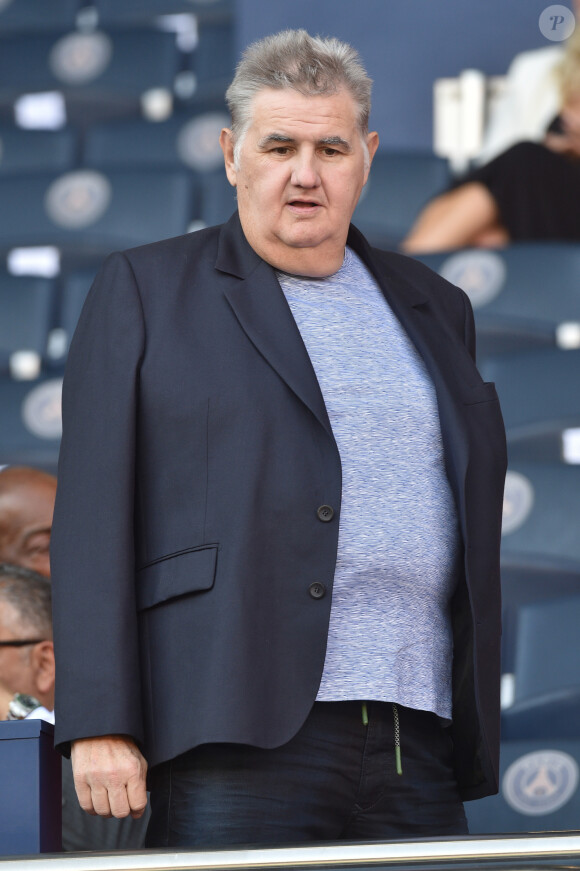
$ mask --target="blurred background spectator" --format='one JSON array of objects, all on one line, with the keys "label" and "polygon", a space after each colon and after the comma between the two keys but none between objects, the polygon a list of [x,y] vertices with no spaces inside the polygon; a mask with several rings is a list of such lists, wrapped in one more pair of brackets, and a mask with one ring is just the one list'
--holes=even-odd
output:
[{"label": "blurred background spectator", "polygon": [[9,563],[31,569],[46,577],[50,577],[49,546],[56,486],[56,477],[36,469],[21,467],[11,467],[0,470],[0,562]]},{"label": "blurred background spectator", "polygon": [[[50,583],[37,573],[19,567],[2,564],[0,568],[0,684],[13,695],[25,694],[36,700],[35,708],[42,706],[47,715],[52,714],[54,706],[54,656],[52,638],[51,598]],[[2,719],[6,719],[8,711],[4,710]]]},{"label": "blurred background spectator", "polygon": [[[470,245],[490,247],[517,241],[540,240],[580,240],[580,27],[567,41],[566,49],[535,53],[514,61],[515,71],[508,78],[506,94],[493,120],[493,129],[482,153],[493,153],[503,141],[508,147],[489,162],[468,173],[447,192],[433,199],[421,213],[402,246],[408,253],[446,250]],[[534,72],[525,85],[522,79],[522,66],[525,73]]]},{"label": "blurred background spectator", "polygon": [[[34,717],[54,722],[54,652],[52,640],[51,589],[49,581],[37,573],[14,566],[0,565],[0,719],[20,719]],[[62,767],[63,823],[63,849],[67,851],[97,850],[139,849],[143,846],[148,814],[140,820],[120,820],[89,816],[81,810],[76,797],[70,760],[63,759]]]}]

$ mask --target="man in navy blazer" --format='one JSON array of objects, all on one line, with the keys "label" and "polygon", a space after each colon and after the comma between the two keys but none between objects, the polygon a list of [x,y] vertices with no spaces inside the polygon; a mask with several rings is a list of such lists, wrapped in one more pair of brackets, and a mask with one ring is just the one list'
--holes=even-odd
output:
[{"label": "man in navy blazer", "polygon": [[228,180],[237,187],[238,211],[227,224],[109,256],[87,299],[71,348],[63,392],[63,436],[51,550],[57,666],[57,743],[72,754],[79,802],[88,812],[119,817],[143,813],[147,767],[152,804],[150,846],[187,846],[465,833],[462,801],[497,791],[499,739],[499,548],[505,456],[504,425],[493,385],[482,382],[474,363],[474,323],[466,295],[414,260],[371,248],[350,222],[379,140],[368,128],[371,84],[354,50],[342,43],[288,30],[248,48],[228,92],[233,124],[220,135]]}]

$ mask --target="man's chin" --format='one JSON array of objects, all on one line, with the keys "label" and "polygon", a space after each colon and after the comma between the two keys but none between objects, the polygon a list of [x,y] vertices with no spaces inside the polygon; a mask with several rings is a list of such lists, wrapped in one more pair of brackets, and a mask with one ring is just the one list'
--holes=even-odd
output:
[{"label": "man's chin", "polygon": [[279,240],[288,247],[293,248],[317,248],[330,242],[332,237],[328,233],[316,228],[303,225],[294,227],[288,232],[280,235]]}]

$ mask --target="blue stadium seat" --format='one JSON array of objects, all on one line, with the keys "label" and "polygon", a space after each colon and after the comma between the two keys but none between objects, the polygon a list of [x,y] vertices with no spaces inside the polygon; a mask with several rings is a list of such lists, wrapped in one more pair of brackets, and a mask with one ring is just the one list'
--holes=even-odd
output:
[{"label": "blue stadium seat", "polygon": [[[532,602],[519,607],[514,669],[515,675],[515,700],[519,702],[559,690],[576,689],[580,697],[580,672],[578,666],[580,659],[580,588],[575,595],[552,598],[547,601]],[[580,721],[574,734],[580,737]]]},{"label": "blue stadium seat", "polygon": [[422,255],[418,258],[447,279],[463,288],[470,298],[474,309],[478,334],[478,357],[526,348],[554,346],[567,340],[560,326],[567,323],[576,324],[576,348],[580,342],[580,244],[564,242],[532,242],[514,244],[499,250],[468,249],[451,253]]},{"label": "blue stadium seat", "polygon": [[407,233],[421,209],[430,198],[445,189],[451,179],[447,161],[428,152],[378,152],[373,161],[368,181],[353,217],[353,222],[367,237],[372,244],[384,248],[396,247]]},{"label": "blue stadium seat", "polygon": [[580,566],[580,536],[579,532],[580,502],[580,467],[553,463],[512,462],[508,470],[505,489],[502,540],[502,557],[528,562],[537,557],[541,559],[549,558],[556,564],[567,566],[573,563]]},{"label": "blue stadium seat", "polygon": [[237,207],[236,196],[236,190],[229,183],[223,169],[204,174],[200,178],[200,196],[201,200],[200,213],[200,220],[207,226],[217,225],[227,221]]},{"label": "blue stadium seat", "polygon": [[32,31],[46,29],[56,29],[73,27],[79,7],[79,0],[11,0],[11,2],[0,4],[0,33],[5,33],[11,31]]},{"label": "blue stadium seat", "polygon": [[9,370],[12,356],[18,351],[30,351],[37,355],[40,361],[45,358],[49,332],[51,328],[55,302],[55,286],[53,280],[33,277],[15,276],[0,271],[0,374],[6,374]]},{"label": "blue stadium seat", "polygon": [[525,563],[504,557],[501,570],[503,631],[502,638],[502,672],[513,673],[516,666],[516,646],[518,617],[521,609],[529,605],[538,605],[562,598],[580,595],[580,566],[573,563],[568,566],[544,558],[534,557]]},{"label": "blue stadium seat", "polygon": [[54,131],[44,130],[25,130],[14,126],[2,125],[0,129],[0,176],[51,170],[58,172],[73,168],[76,162],[77,136],[73,129],[63,129]]},{"label": "blue stadium seat", "polygon": [[577,667],[580,657],[580,588],[573,595],[555,596],[548,600],[533,602],[520,606],[516,618],[513,669],[513,704],[506,708],[502,715],[502,733],[506,739],[524,739],[577,738],[580,734],[580,674]]},{"label": "blue stadium seat", "polygon": [[188,13],[194,13],[202,19],[211,17],[213,20],[219,16],[230,16],[233,12],[233,5],[232,0],[124,0],[120,2],[116,0],[96,0],[96,6],[101,24],[109,26],[147,21],[156,16]]},{"label": "blue stadium seat", "polygon": [[202,96],[211,97],[223,96],[225,90],[231,81],[235,70],[235,61],[234,31],[232,23],[219,21],[202,24],[199,29],[199,42],[193,54],[193,68],[197,81],[197,93]]},{"label": "blue stadium seat", "polygon": [[509,455],[511,460],[522,459],[549,460],[557,462],[563,459],[563,433],[570,428],[580,427],[580,350],[564,351],[553,347],[539,351],[526,351],[489,357],[480,362],[479,367],[485,380],[495,382],[502,408],[508,439]]},{"label": "blue stadium seat", "polygon": [[62,426],[61,421],[61,399],[62,379],[43,376],[33,381],[17,381],[7,377],[0,377],[0,407],[2,411],[0,418],[0,465],[11,464],[37,466],[52,471],[56,471]]},{"label": "blue stadium seat", "polygon": [[181,56],[176,44],[175,34],[148,28],[137,29],[87,33],[76,31],[15,35],[0,38],[0,102],[6,105],[23,93],[52,90],[61,91],[65,96],[70,117],[89,106],[91,115],[102,113],[111,115],[139,110],[142,93],[160,87],[172,93],[176,75],[181,67]]},{"label": "blue stadium seat", "polygon": [[197,213],[191,217],[208,226],[221,223],[228,219],[236,207],[235,190],[228,184],[223,164],[223,157],[219,143],[219,133],[222,127],[229,125],[229,117],[222,103],[208,105],[201,111],[194,113],[178,113],[167,121],[153,124],[142,119],[130,119],[96,125],[87,131],[84,159],[89,166],[99,169],[130,167],[160,167],[188,169],[195,176],[200,193]]},{"label": "blue stadium seat", "polygon": [[[580,812],[580,791],[578,787],[578,771],[580,767],[580,740],[573,738],[568,740],[551,737],[546,739],[502,740],[500,762],[500,793],[480,800],[466,802],[465,809],[471,835],[506,833],[553,832],[569,832],[577,829]],[[551,718],[551,711],[547,709],[543,712],[548,722]],[[520,868],[532,866],[517,862]]]},{"label": "blue stadium seat", "polygon": [[111,171],[105,174],[90,170],[82,170],[60,176],[47,175],[16,179],[0,179],[0,196],[3,206],[0,216],[0,248],[28,245],[55,245],[67,252],[103,255],[114,249],[129,247],[186,232],[191,219],[198,211],[196,181],[184,171],[132,172]]},{"label": "blue stadium seat", "polygon": [[512,700],[502,709],[500,794],[465,804],[471,834],[549,830],[554,831],[575,828],[580,806],[580,792],[577,788],[580,757],[580,673],[577,666],[580,656],[580,566],[567,570],[544,561],[537,564],[513,565],[502,570],[502,590],[504,614],[504,635],[507,629],[512,656],[502,669],[511,673]]},{"label": "blue stadium seat", "polygon": [[67,351],[85,300],[97,271],[97,267],[74,271],[63,279],[60,313],[58,319],[59,327],[64,330]]},{"label": "blue stadium seat", "polygon": [[176,113],[166,121],[151,122],[141,118],[126,119],[95,124],[87,129],[83,157],[83,162],[87,165],[99,169],[136,167],[140,166],[172,168],[187,168],[195,172],[204,172],[219,169],[223,172],[223,157],[219,142],[219,134],[223,126],[229,126],[229,116],[225,103],[221,100],[192,107],[191,111]]}]

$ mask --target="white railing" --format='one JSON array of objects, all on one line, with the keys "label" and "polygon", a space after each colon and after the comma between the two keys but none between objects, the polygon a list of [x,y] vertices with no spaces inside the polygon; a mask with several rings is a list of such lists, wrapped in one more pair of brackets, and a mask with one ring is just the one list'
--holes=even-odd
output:
[{"label": "white railing", "polygon": [[355,844],[253,849],[237,849],[214,851],[164,851],[152,850],[135,852],[59,854],[0,859],[0,871],[111,871],[244,871],[259,869],[293,870],[301,868],[311,871],[331,867],[337,871],[342,868],[385,866],[401,868],[412,865],[419,871],[422,863],[443,868],[485,861],[489,867],[500,868],[502,862],[511,863],[520,859],[529,869],[535,862],[539,868],[545,863],[565,863],[569,867],[580,868],[580,832],[555,834],[473,837],[452,840],[446,839],[363,844]]}]

